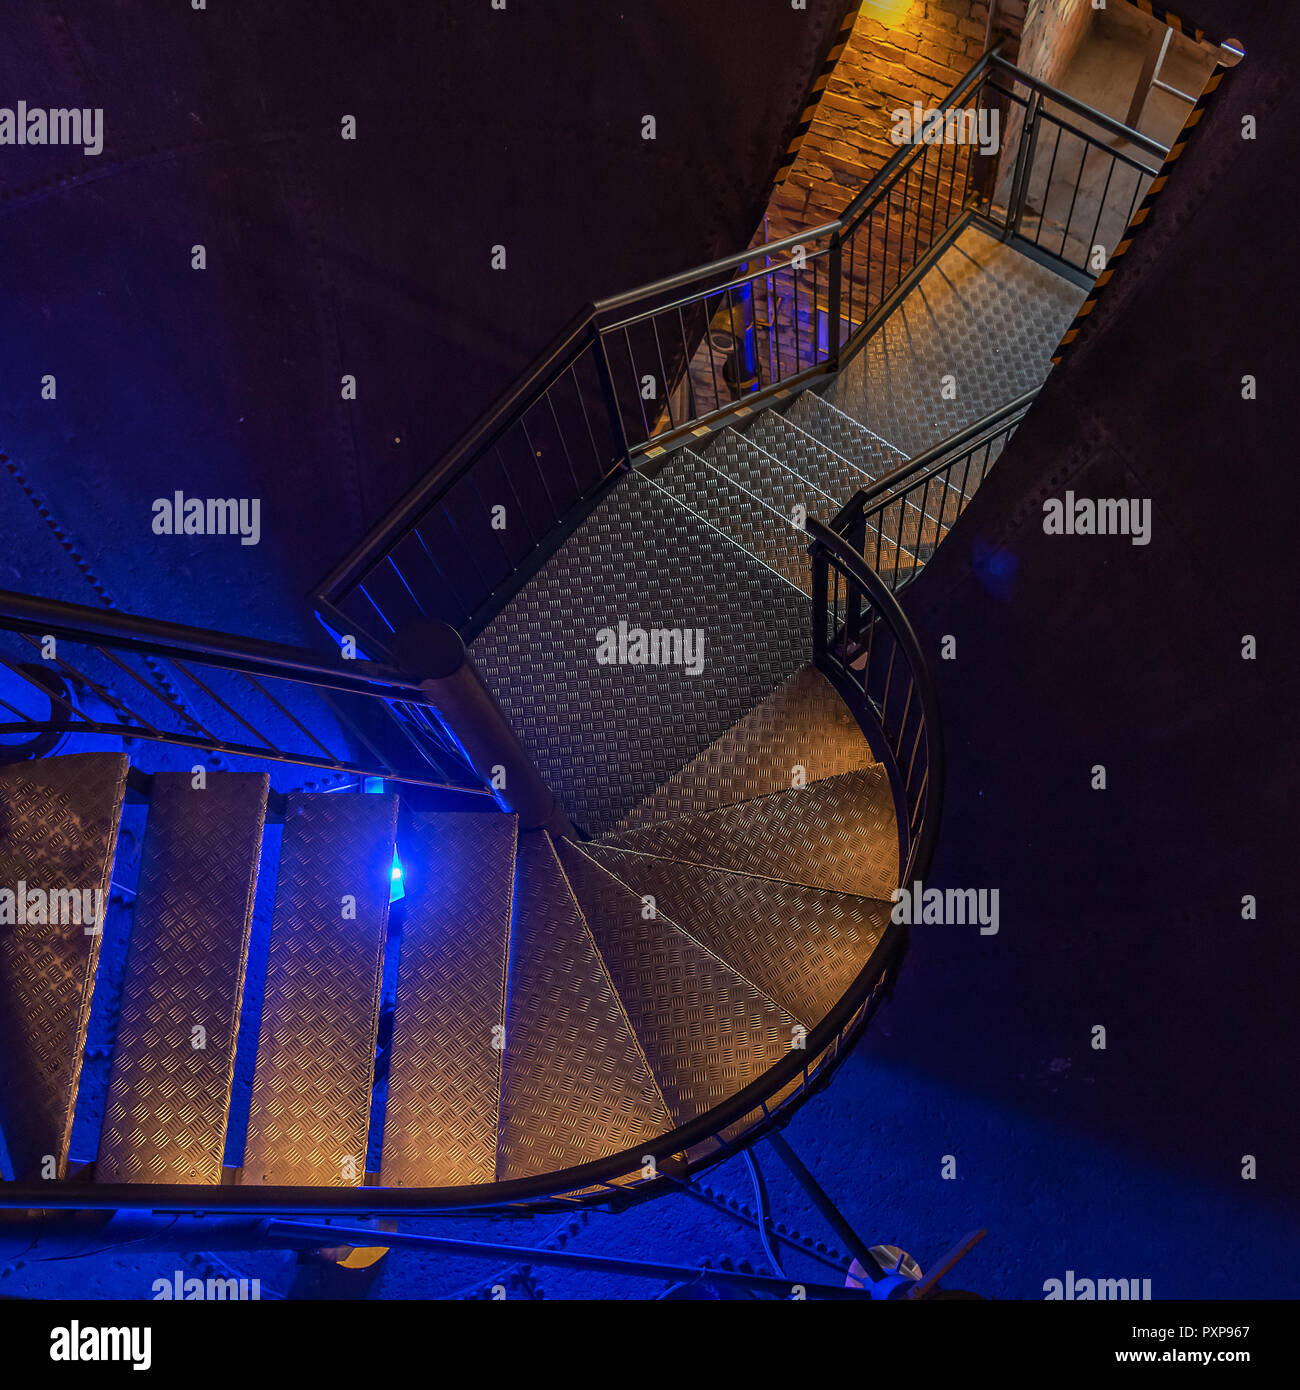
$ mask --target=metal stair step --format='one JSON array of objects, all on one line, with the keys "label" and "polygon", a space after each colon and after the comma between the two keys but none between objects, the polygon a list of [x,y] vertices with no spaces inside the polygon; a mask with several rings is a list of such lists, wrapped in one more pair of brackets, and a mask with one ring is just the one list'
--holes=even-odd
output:
[{"label": "metal stair step", "polygon": [[506,1180],[564,1168],[634,1147],[672,1128],[671,1118],[558,859],[552,840],[543,832],[533,832],[520,837],[507,998],[506,1040],[501,1091],[501,1125],[497,1178]]},{"label": "metal stair step", "polygon": [[202,789],[194,789],[190,772],[154,774],[95,1178],[98,1182],[220,1183],[245,970],[269,780],[268,775],[213,772]]},{"label": "metal stair step", "polygon": [[[803,508],[806,514],[830,521],[846,499],[819,487],[798,471],[795,462],[763,448],[750,436],[729,428],[719,432],[700,456],[717,469],[793,524],[796,508]],[[763,412],[779,421],[773,411]],[[806,555],[807,541],[800,537]]]},{"label": "metal stair step", "polygon": [[[594,834],[610,828],[810,659],[811,629],[805,595],[679,503],[642,472],[631,472],[471,645],[474,661],[538,767],[574,822]],[[624,620],[632,627],[699,630],[707,643],[702,669],[675,665],[639,665],[599,660],[598,634]],[[521,679],[520,652],[527,652],[527,678]]]},{"label": "metal stair step", "polygon": [[[65,1176],[70,1136],[102,934],[102,918],[88,934],[84,922],[23,922],[31,891],[68,890],[103,895],[88,902],[106,904],[128,765],[125,755],[89,752],[0,767],[0,889],[7,890],[0,920],[0,1125],[18,1181]],[[18,912],[20,885],[23,889],[23,912]]]},{"label": "metal stair step", "polygon": [[599,842],[610,847],[771,878],[834,892],[887,899],[898,883],[898,836],[892,793],[883,766],[875,765],[704,813],[656,823],[635,830],[603,836]]},{"label": "metal stair step", "polygon": [[875,481],[907,462],[908,454],[881,437],[813,390],[804,390],[785,415],[788,420],[817,439],[827,448],[866,474]]},{"label": "metal stair step", "polygon": [[654,474],[651,480],[696,515],[703,518],[806,595],[811,592],[811,561],[808,554],[808,539],[784,511],[776,511],[745,487],[711,467],[702,457],[685,448],[669,458]]},{"label": "metal stair step", "polygon": [[774,410],[765,410],[743,432],[745,438],[769,455],[776,458],[834,501],[828,516],[832,516],[859,490],[869,485],[874,479],[872,475],[835,451],[805,427]]},{"label": "metal stair step", "polygon": [[647,919],[642,899],[579,847],[565,839],[557,847],[562,866],[674,1121],[680,1124],[694,1118],[748,1085],[788,1054],[799,1026],[789,1013],[661,912]]},{"label": "metal stair step", "polygon": [[872,765],[876,761],[851,712],[823,675],[809,665],[791,677],[625,817],[614,830],[630,830],[658,821],[692,815],[793,788],[797,783],[796,769],[801,769],[805,785]]},{"label": "metal stair step", "polygon": [[588,843],[583,851],[632,890],[641,903],[652,897],[656,912],[683,926],[698,941],[809,1029],[839,1000],[875,950],[889,922],[892,905],[879,899],[826,891],[792,883]]},{"label": "metal stair step", "polygon": [[288,801],[276,891],[242,1181],[253,1185],[356,1186],[363,1181],[373,1078],[382,961],[391,885],[391,870],[398,804],[394,795],[292,794]]},{"label": "metal stair step", "polygon": [[518,817],[497,813],[434,813],[414,817],[403,841],[406,893],[381,1165],[382,1181],[391,1186],[450,1186],[492,1181],[496,1177],[506,976],[516,859]]}]

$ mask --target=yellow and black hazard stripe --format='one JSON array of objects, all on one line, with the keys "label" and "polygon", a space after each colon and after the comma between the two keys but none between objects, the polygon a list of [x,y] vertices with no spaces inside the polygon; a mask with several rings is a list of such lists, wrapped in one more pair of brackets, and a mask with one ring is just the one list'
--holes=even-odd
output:
[{"label": "yellow and black hazard stripe", "polygon": [[862,0],[853,0],[839,27],[838,31],[809,91],[808,100],[802,112],[774,180],[774,185],[778,187],[785,181],[797,158],[803,142],[814,119],[831,76],[848,42],[861,8]]},{"label": "yellow and black hazard stripe", "polygon": [[1201,42],[1205,37],[1204,31],[1197,27],[1188,23],[1151,0],[1126,0],[1130,4],[1168,26],[1176,32],[1184,35],[1196,42]]},{"label": "yellow and black hazard stripe", "polygon": [[1108,259],[1107,267],[1097,278],[1051,359],[1054,364],[1059,364],[1069,346],[1077,339],[1085,321],[1093,311],[1100,293],[1114,276],[1116,264],[1128,251],[1136,235],[1147,222],[1156,199],[1168,181],[1172,167],[1183,154],[1189,141],[1203,118],[1206,107],[1227,74],[1227,69],[1220,67],[1214,71],[1186,120],[1158,173],[1133,216],[1122,238]]}]

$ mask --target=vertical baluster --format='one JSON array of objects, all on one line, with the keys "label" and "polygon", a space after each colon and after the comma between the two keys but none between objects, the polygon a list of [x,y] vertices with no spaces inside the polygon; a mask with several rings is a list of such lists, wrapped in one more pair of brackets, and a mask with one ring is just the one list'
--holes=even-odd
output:
[{"label": "vertical baluster", "polygon": [[683,358],[689,405],[692,420],[698,419],[700,414],[696,397],[693,375],[693,362],[685,327],[682,309],[680,305],[677,310],[677,314],[682,342]]},{"label": "vertical baluster", "polygon": [[637,370],[635,355],[630,335],[630,327],[625,326],[623,330],[632,379],[632,383],[635,397],[638,402],[643,421],[643,441],[647,441],[651,436],[651,430],[645,408],[645,401],[642,394],[640,376]]},{"label": "vertical baluster", "polygon": [[1111,153],[1106,179],[1098,206],[1097,214],[1088,245],[1088,255],[1093,246],[1097,245],[1097,237],[1105,207],[1111,180],[1118,161]]},{"label": "vertical baluster", "polygon": [[564,431],[559,419],[552,397],[552,387],[548,387],[544,393],[544,397],[557,433],[575,489],[577,496],[582,497],[583,491],[572,458]]},{"label": "vertical baluster", "polygon": [[653,332],[660,371],[660,382],[663,395],[663,402],[668,418],[668,426],[670,432],[677,428],[672,409],[672,388],[669,380],[661,343],[658,326],[658,312],[651,315],[650,322]]},{"label": "vertical baluster", "polygon": [[1064,127],[1058,124],[1052,155],[1043,192],[1043,197],[1034,237],[1034,245],[1041,245],[1041,234],[1047,218],[1055,166]]}]

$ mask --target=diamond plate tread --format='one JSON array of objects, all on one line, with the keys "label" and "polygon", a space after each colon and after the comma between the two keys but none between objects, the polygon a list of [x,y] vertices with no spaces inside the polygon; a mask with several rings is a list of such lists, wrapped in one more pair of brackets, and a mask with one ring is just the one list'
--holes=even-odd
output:
[{"label": "diamond plate tread", "polygon": [[[530,754],[573,820],[592,834],[608,830],[811,659],[808,599],[638,474],[629,474],[472,645],[474,660]],[[597,632],[622,620],[634,626],[702,629],[705,639],[703,671],[694,676],[680,666],[603,665],[596,660]]]},{"label": "diamond plate tread", "polygon": [[[56,1176],[64,1176],[101,938],[75,921],[64,925],[0,923],[0,1124],[18,1181],[49,1177],[45,1159],[53,1157]],[[102,892],[106,905],[128,763],[124,754],[94,753],[62,756],[0,768],[0,886],[17,897],[20,882],[30,889]]]},{"label": "diamond plate tread", "polygon": [[520,838],[509,977],[497,1178],[507,1180],[559,1169],[613,1154],[653,1139],[673,1126],[671,1119],[547,834],[535,831]]},{"label": "diamond plate tread", "polygon": [[691,936],[806,1027],[814,1027],[846,991],[877,946],[889,922],[893,904],[873,898],[825,891],[805,886],[588,843],[583,851],[635,893],[634,906],[652,896],[658,913],[687,926]]},{"label": "diamond plate tread", "polygon": [[887,899],[898,884],[898,834],[892,795],[883,766],[875,765],[695,816],[660,822],[636,830],[602,837],[601,845],[780,880],[835,892]]},{"label": "diamond plate tread", "polygon": [[[683,505],[721,531],[806,595],[811,592],[811,560],[808,553],[809,539],[794,524],[785,510],[773,510],[771,504],[731,477],[724,474],[687,448],[671,456],[655,473],[653,481]],[[811,511],[814,500],[829,508],[828,501],[804,485],[800,490],[800,498]],[[783,471],[775,461],[767,461],[771,472]],[[798,487],[798,480],[790,475],[791,486]]]},{"label": "diamond plate tread", "polygon": [[795,767],[802,767],[806,784],[875,764],[870,748],[846,705],[821,673],[809,666],[797,673],[626,816],[614,829],[627,831],[659,820],[680,818],[793,788]]},{"label": "diamond plate tread", "polygon": [[875,481],[902,465],[908,458],[907,454],[871,431],[813,390],[809,389],[801,393],[783,418],[820,441],[826,448]]},{"label": "diamond plate tread", "polygon": [[787,1012],[664,915],[645,921],[641,899],[574,844],[564,839],[557,845],[560,860],[617,992],[675,1122],[680,1125],[701,1114],[749,1084],[789,1053],[797,1024]]},{"label": "diamond plate tread", "polygon": [[[1042,383],[1050,370],[1052,354],[1088,292],[973,226],[966,229],[838,376],[826,399],[913,457]],[[956,399],[940,397],[944,375],[956,378]]]},{"label": "diamond plate tread", "polygon": [[[95,1179],[101,1182],[220,1183],[244,978],[269,780],[268,774],[209,773],[205,789],[194,790],[190,773],[158,773],[154,775]],[[192,1029],[203,1028],[202,1046],[196,1046]]]},{"label": "diamond plate tread", "polygon": [[828,520],[860,489],[873,482],[872,476],[832,450],[811,434],[772,409],[761,413],[743,435],[766,454],[778,459],[832,501],[832,506],[823,514],[820,510],[815,514]]},{"label": "diamond plate tread", "polygon": [[[798,471],[797,460],[775,454],[763,448],[749,436],[729,427],[719,432],[700,457],[786,518],[793,518],[795,507],[801,506],[811,515],[830,519],[839,509],[844,500],[826,492]],[[763,413],[781,419],[770,411]]]},{"label": "diamond plate tread", "polygon": [[[373,1078],[381,974],[398,803],[395,796],[299,793],[288,798],[277,883],[242,1181],[251,1185],[355,1186],[363,1180]],[[346,899],[355,901],[355,919],[343,917]]]},{"label": "diamond plate tread", "polygon": [[399,965],[381,1167],[383,1183],[393,1186],[453,1186],[492,1181],[496,1177],[502,1054],[500,1029],[505,1021],[505,992],[516,861],[518,817],[498,813],[436,813],[412,817],[410,834],[403,839],[407,896]]}]

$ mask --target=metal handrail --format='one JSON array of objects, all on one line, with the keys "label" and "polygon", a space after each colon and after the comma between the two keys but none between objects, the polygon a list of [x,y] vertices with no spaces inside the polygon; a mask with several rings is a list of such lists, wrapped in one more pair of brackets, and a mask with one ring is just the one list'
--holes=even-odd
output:
[{"label": "metal handrail", "polygon": [[386,665],[366,660],[330,662],[311,650],[151,618],[0,590],[0,629],[39,635],[47,634],[88,645],[103,643],[125,650],[166,658],[182,654],[188,660],[245,674],[269,676],[307,683],[337,691],[392,698],[421,699],[419,680]]},{"label": "metal handrail", "polygon": [[[849,228],[861,219],[859,215],[896,176],[909,159],[917,157],[917,151],[926,148],[922,143],[913,142],[902,145],[860,192],[852,200],[840,215],[839,222],[843,228]],[[995,61],[1005,62],[999,56],[1005,40],[999,39],[979,59],[937,107],[927,108],[941,113],[952,109]]]},{"label": "metal handrail", "polygon": [[1026,87],[1056,104],[1120,137],[1164,161],[1170,152],[1168,147],[1141,132],[1071,96],[1041,79],[1024,72],[999,54],[993,53],[992,63],[1001,70],[1012,74],[1015,83]]},{"label": "metal handrail", "polygon": [[365,571],[375,556],[395,534],[405,530],[434,495],[459,479],[478,452],[500,433],[542,380],[547,378],[561,359],[567,357],[582,338],[590,334],[594,319],[594,306],[588,305],[578,311],[535,360],[452,445],[434,468],[399,500],[315,588],[319,594],[330,595]]},{"label": "metal handrail", "polygon": [[[178,745],[215,753],[291,764],[358,776],[374,776],[460,794],[496,799],[445,729],[422,684],[422,678],[369,660],[328,659],[307,649],[119,612],[0,590],[0,634],[14,634],[37,649],[45,637],[57,639],[48,669],[66,683],[62,694],[44,688],[23,663],[0,651],[0,663],[50,702],[49,718],[41,719],[0,699],[0,709],[18,717],[10,722],[0,714],[0,734],[102,735]],[[287,682],[314,691],[339,731],[363,745],[370,758],[338,754],[309,727],[263,683]],[[58,642],[75,645],[129,677],[165,714],[147,716],[138,692],[133,707],[89,673],[85,656],[76,664],[57,650]],[[203,700],[257,740],[217,735],[168,685],[176,674],[201,691]],[[190,667],[239,677],[241,699],[251,698],[263,715],[260,728]],[[380,751],[362,726],[376,713],[400,748],[418,761],[410,767]],[[111,710],[112,718],[98,718],[69,702],[74,688],[90,692]],[[295,749],[267,736],[266,729],[284,722],[314,747]],[[344,697],[359,697],[367,713],[359,724],[347,713]],[[143,673],[122,659],[126,654],[142,658]]]},{"label": "metal handrail", "polygon": [[[894,594],[839,531],[810,516],[806,523],[815,563],[819,551],[866,596],[901,651],[919,697],[927,758],[924,786],[925,806],[918,835],[910,837],[906,853],[901,855],[901,882],[924,876],[932,860],[941,818],[945,775],[944,744],[936,689],[916,633]],[[813,599],[814,623],[824,622],[827,608],[824,591],[819,596],[815,582]],[[856,708],[860,723],[873,717],[881,724],[880,711]],[[905,798],[901,807],[900,830],[911,830]]]},{"label": "metal handrail", "polygon": [[932,477],[951,457],[969,443],[974,449],[984,442],[981,436],[988,432],[996,435],[998,426],[1027,409],[1042,389],[1036,386],[1015,399],[877,479],[854,494],[831,522],[831,526],[842,534],[843,524],[851,515],[866,512],[872,503],[890,499],[898,490],[901,484],[910,480],[923,481],[927,469]]},{"label": "metal handrail", "polygon": [[[758,256],[770,256],[839,230],[843,224],[842,216],[820,226],[745,250],[709,263],[644,284],[632,290],[597,301],[593,308],[597,315],[623,308],[642,299],[655,297],[690,285],[700,279],[708,278],[747,263]],[[622,328],[623,322],[604,325],[609,329]]]},{"label": "metal handrail", "polygon": [[[1059,249],[1043,245],[1042,224],[1031,239],[1020,231],[1042,102],[1086,119],[1094,127],[1164,159],[1166,147],[1018,68],[1003,56],[999,38],[932,110],[943,113],[988,93],[1029,108],[1016,155],[1016,182],[1005,225],[973,178],[971,161],[948,170],[948,198],[939,212],[945,161],[940,153],[932,175],[926,163],[931,146],[920,139],[900,147],[835,219],[614,294],[583,307],[529,367],[316,588],[314,595],[323,622],[369,636],[368,648],[382,654],[391,632],[411,615],[392,612],[406,604],[406,589],[423,610],[456,624],[468,640],[482,628],[572,528],[596,507],[616,473],[649,448],[666,448],[733,412],[842,366],[971,220],[1058,263],[1063,273],[1077,280],[1088,272],[1064,254],[1068,223]],[[433,543],[426,547],[440,573],[417,594],[398,549],[423,547],[426,522],[450,519],[455,497],[501,486],[514,495],[514,470],[522,467],[541,507],[535,515],[516,493],[512,500],[528,524],[522,554],[513,549],[491,575],[472,571],[473,547],[452,536],[445,556]],[[765,303],[769,362],[748,360],[746,375],[725,354],[720,367],[707,326],[718,311],[734,320],[743,296]],[[534,411],[545,418],[549,411],[564,458],[572,439],[590,464],[579,479],[568,457],[574,488],[548,464],[530,431]],[[904,245],[910,232],[911,250],[890,263],[888,211],[897,185],[915,177],[919,166],[921,190],[916,209],[899,208]],[[568,434],[555,413],[554,390],[576,388],[579,374],[600,379],[578,403],[597,402],[588,419]],[[1102,146],[1117,164],[1147,178],[1153,172],[1126,152]],[[778,323],[784,301],[772,282],[793,273],[789,323]],[[1052,113],[1040,117],[1087,143],[1100,143]],[[880,232],[880,291],[873,286],[872,247]],[[934,185],[924,243],[920,242],[928,177]],[[651,406],[640,392],[647,376],[659,386]],[[370,593],[372,578],[391,587],[391,600]],[[820,243],[797,263],[786,252]],[[884,199],[884,230],[873,224]],[[600,447],[591,428],[599,414]],[[1096,220],[1107,208],[1104,192]],[[865,282],[854,273],[867,266]]]}]

